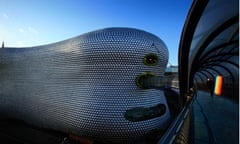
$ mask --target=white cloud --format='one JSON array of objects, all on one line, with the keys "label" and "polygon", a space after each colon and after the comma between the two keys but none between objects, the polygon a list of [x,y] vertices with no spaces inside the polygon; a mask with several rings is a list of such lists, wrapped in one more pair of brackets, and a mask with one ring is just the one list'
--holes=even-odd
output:
[{"label": "white cloud", "polygon": [[26,45],[24,41],[17,41],[16,43],[17,47],[25,47]]},{"label": "white cloud", "polygon": [[28,29],[31,33],[36,34],[38,34],[38,30],[32,27],[28,27]]},{"label": "white cloud", "polygon": [[24,33],[26,31],[22,28],[20,28],[17,30],[21,33]]},{"label": "white cloud", "polygon": [[10,17],[5,13],[3,13],[2,16],[4,19],[8,19]]}]

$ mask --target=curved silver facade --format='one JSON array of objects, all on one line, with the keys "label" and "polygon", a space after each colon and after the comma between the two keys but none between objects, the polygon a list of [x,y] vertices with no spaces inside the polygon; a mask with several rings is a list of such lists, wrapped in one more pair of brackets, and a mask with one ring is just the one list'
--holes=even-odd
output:
[{"label": "curved silver facade", "polygon": [[[47,128],[101,140],[117,142],[131,142],[136,140],[155,128],[165,128],[170,116],[166,100],[163,91],[154,89],[141,89],[136,85],[135,80],[138,75],[148,71],[158,76],[163,76],[168,59],[168,51],[164,43],[157,37],[147,32],[135,29],[125,28],[109,28],[87,33],[71,39],[56,43],[47,45],[28,48],[0,48],[0,117],[5,118],[16,118],[39,127]],[[124,113],[130,109],[140,107],[148,108],[162,103],[166,108],[166,112],[161,116],[142,121],[134,122],[128,120],[124,117]],[[147,65],[143,63],[144,56],[150,53],[158,55],[158,65]]]}]

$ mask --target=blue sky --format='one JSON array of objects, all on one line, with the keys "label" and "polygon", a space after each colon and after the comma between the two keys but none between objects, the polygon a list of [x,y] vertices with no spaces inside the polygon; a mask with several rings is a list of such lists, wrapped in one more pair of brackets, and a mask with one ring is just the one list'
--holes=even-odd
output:
[{"label": "blue sky", "polygon": [[163,40],[169,49],[169,62],[174,65],[178,65],[178,49],[181,33],[187,14],[193,0],[0,0],[0,41],[5,41],[5,47],[21,47],[42,45],[60,41],[91,31],[108,27],[131,27],[144,30],[154,34]]}]

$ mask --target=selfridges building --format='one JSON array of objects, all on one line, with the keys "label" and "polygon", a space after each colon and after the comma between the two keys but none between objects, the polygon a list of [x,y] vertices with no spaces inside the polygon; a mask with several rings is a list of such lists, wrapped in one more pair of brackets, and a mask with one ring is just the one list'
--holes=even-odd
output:
[{"label": "selfridges building", "polygon": [[163,77],[168,58],[168,51],[166,46],[161,39],[147,32],[141,30],[129,28],[107,28],[83,34],[77,37],[51,44],[40,46],[24,48],[0,48],[0,118],[12,118],[22,120],[29,124],[42,128],[46,128],[102,141],[126,143],[130,143],[142,138],[145,135],[156,129],[163,129],[167,127],[170,118],[170,114],[166,99],[162,90],[142,86],[141,78],[149,77]]}]

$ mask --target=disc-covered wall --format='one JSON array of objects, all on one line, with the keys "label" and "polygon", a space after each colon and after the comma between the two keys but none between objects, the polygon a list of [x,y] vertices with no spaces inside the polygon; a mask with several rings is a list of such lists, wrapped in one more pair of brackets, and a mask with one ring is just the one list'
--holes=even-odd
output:
[{"label": "disc-covered wall", "polygon": [[108,28],[87,33],[71,39],[52,44],[27,48],[6,48],[0,49],[0,118],[16,118],[39,127],[52,129],[72,134],[89,137],[94,139],[111,141],[116,142],[131,142],[136,140],[154,129],[166,127],[170,116],[168,106],[163,91],[154,89],[143,89],[136,84],[136,78],[143,73],[150,73],[155,76],[163,76],[168,59],[168,51],[162,40],[155,36],[147,32],[130,28]]}]

